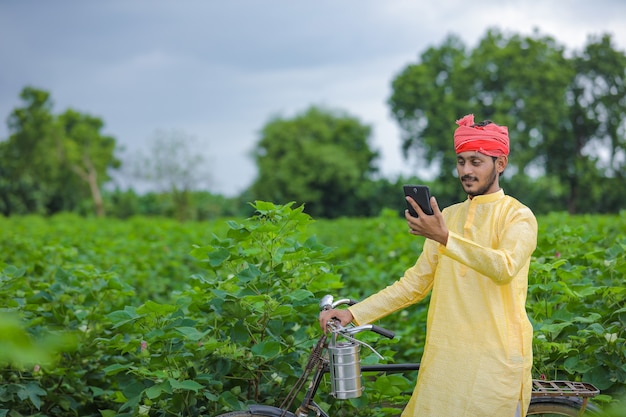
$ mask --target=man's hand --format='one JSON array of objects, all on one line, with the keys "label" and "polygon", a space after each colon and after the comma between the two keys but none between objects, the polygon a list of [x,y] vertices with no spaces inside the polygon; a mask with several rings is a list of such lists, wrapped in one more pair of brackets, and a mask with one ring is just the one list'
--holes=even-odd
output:
[{"label": "man's hand", "polygon": [[433,215],[427,215],[415,201],[410,197],[406,197],[407,201],[413,206],[419,217],[414,217],[409,214],[408,210],[405,210],[405,215],[411,234],[422,236],[438,242],[445,246],[447,243],[449,233],[442,214],[439,208],[435,197],[430,197],[430,203],[433,210]]},{"label": "man's hand", "polygon": [[319,321],[321,327],[325,334],[327,331],[327,323],[333,319],[338,319],[342,326],[346,325],[352,321],[354,317],[350,311],[346,309],[332,309],[328,310],[324,310],[320,312]]}]

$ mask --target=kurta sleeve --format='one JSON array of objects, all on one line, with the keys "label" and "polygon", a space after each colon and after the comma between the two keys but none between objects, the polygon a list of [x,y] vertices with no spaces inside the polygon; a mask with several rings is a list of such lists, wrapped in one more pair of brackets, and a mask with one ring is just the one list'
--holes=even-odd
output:
[{"label": "kurta sleeve", "polygon": [[458,233],[450,231],[447,246],[440,246],[440,253],[471,268],[477,272],[492,279],[495,283],[501,285],[509,283],[527,263],[536,247],[537,237],[537,225],[536,218],[529,209],[524,207],[515,209],[501,225],[491,225],[495,228],[501,228],[502,232],[498,234],[499,240],[495,242],[478,242],[464,238]]},{"label": "kurta sleeve", "polygon": [[402,278],[382,290],[349,308],[357,325],[371,323],[381,318],[415,303],[425,298],[433,287],[433,279],[438,259],[437,243],[426,239],[423,250],[414,266],[406,270]]}]

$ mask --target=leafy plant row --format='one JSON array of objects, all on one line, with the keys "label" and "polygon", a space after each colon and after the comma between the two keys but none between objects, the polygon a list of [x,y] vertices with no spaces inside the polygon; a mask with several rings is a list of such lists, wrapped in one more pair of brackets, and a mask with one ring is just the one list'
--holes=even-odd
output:
[{"label": "leafy plant row", "polygon": [[[318,298],[327,293],[360,299],[394,281],[416,260],[424,241],[408,234],[404,220],[389,210],[375,218],[314,221],[299,208],[256,202],[254,217],[205,223],[179,223],[164,219],[135,218],[125,221],[85,219],[74,216],[0,218],[0,307],[0,416],[210,416],[254,402],[277,403],[302,371],[306,354],[321,331],[316,323]],[[535,377],[584,380],[602,388],[605,402],[624,395],[626,388],[626,315],[624,279],[626,264],[626,215],[571,217],[558,212],[540,218],[539,244],[532,261],[527,310],[535,328]],[[394,415],[412,389],[414,374],[367,378],[365,395],[357,400],[337,401],[327,397],[319,398],[337,415],[351,415],[355,408],[371,415]],[[372,341],[389,361],[418,361],[423,347],[427,307],[427,301],[384,319],[381,325],[395,330],[399,337],[387,344]],[[365,363],[377,360],[365,354]]]}]

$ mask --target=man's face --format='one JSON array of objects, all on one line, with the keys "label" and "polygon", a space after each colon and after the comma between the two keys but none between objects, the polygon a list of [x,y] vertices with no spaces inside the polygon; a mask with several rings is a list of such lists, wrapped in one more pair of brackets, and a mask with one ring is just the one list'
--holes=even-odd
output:
[{"label": "man's face", "polygon": [[499,174],[503,171],[507,161],[505,157],[499,157],[494,161],[493,157],[474,151],[469,151],[457,154],[457,169],[458,175],[465,192],[471,197],[495,192],[499,190]]}]

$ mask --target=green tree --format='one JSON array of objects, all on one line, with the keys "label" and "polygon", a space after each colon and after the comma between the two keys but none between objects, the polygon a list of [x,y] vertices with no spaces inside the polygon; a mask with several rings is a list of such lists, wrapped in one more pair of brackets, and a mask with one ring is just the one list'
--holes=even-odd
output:
[{"label": "green tree", "polygon": [[52,101],[48,92],[31,87],[25,87],[19,95],[25,106],[14,109],[8,120],[10,135],[7,141],[0,143],[0,187],[1,193],[0,208],[4,214],[45,213],[50,214],[62,211],[78,211],[84,199],[91,198],[97,215],[105,215],[99,188],[109,180],[108,170],[120,166],[114,155],[116,144],[114,138],[101,134],[103,122],[98,118],[69,110],[59,116],[52,114]]},{"label": "green tree", "polygon": [[254,151],[259,174],[251,189],[255,198],[280,203],[295,202],[299,204],[304,203],[306,212],[313,216],[333,218],[342,215],[351,215],[358,211],[357,203],[359,194],[358,190],[377,171],[374,162],[379,155],[369,147],[371,128],[362,124],[359,120],[344,113],[312,107],[303,113],[291,119],[277,117],[269,121],[261,130],[261,138]]},{"label": "green tree", "polygon": [[[572,58],[576,74],[568,93],[569,117],[571,126],[569,143],[575,143],[578,158],[575,166],[579,172],[584,170],[589,172],[585,182],[580,182],[578,172],[560,171],[563,181],[567,183],[571,191],[569,206],[570,212],[574,212],[579,207],[586,211],[598,210],[608,212],[616,212],[624,207],[623,191],[625,184],[624,171],[626,163],[626,53],[615,48],[609,35],[598,37],[590,37],[587,46]],[[592,199],[588,191],[593,191]],[[586,192],[578,193],[581,189]]]},{"label": "green tree", "polygon": [[[409,65],[393,81],[389,103],[403,133],[403,148],[406,156],[411,152],[438,171],[437,194],[448,204],[463,197],[453,175],[454,153],[451,137],[455,127],[453,121],[469,113],[475,113],[477,120],[490,119],[509,127],[511,142],[511,160],[507,173],[512,185],[522,185],[522,190],[534,177],[553,177],[565,187],[548,188],[549,195],[538,196],[566,206],[552,206],[559,210],[567,208],[573,213],[581,207],[585,210],[592,209],[581,205],[586,197],[577,193],[580,188],[599,189],[598,180],[610,175],[617,178],[623,165],[620,158],[624,151],[624,53],[614,50],[607,35],[599,42],[591,41],[583,54],[567,57],[564,48],[553,39],[535,32],[532,36],[506,35],[496,30],[490,30],[474,50],[469,51],[457,37],[449,36],[441,47],[428,49],[422,56],[419,63]],[[592,143],[609,152],[610,170],[600,170],[602,161],[588,149]],[[618,191],[605,190],[613,195]]]},{"label": "green tree", "polygon": [[45,213],[53,201],[54,189],[53,184],[58,175],[59,161],[59,155],[55,150],[53,138],[58,135],[51,110],[52,104],[49,93],[31,87],[27,87],[22,90],[20,97],[24,103],[24,107],[14,109],[8,119],[8,127],[11,134],[7,141],[0,142],[0,191],[1,210],[3,214]]},{"label": "green tree", "polygon": [[79,179],[87,185],[95,208],[96,214],[101,217],[105,215],[105,210],[101,190],[102,185],[110,180],[107,169],[120,167],[120,162],[115,156],[116,142],[113,137],[103,135],[101,131],[104,125],[101,119],[69,109],[58,118],[64,134],[61,146],[62,163],[65,168],[69,168]]},{"label": "green tree", "polygon": [[449,35],[439,48],[431,47],[422,54],[420,63],[407,66],[392,82],[392,95],[389,100],[392,113],[400,127],[403,153],[406,158],[413,156],[418,164],[425,167],[437,174],[438,186],[436,192],[439,203],[447,205],[458,200],[461,196],[459,192],[458,181],[451,176],[455,161],[451,137],[452,129],[450,122],[469,112],[466,104],[472,96],[469,87],[472,78],[467,72],[469,61],[465,46],[458,36]]},{"label": "green tree", "polygon": [[169,214],[180,220],[188,220],[194,218],[193,209],[193,191],[201,189],[210,182],[210,176],[203,170],[206,166],[203,156],[197,152],[197,146],[194,137],[182,131],[173,130],[169,131],[163,130],[157,130],[151,138],[147,155],[140,152],[135,159],[136,163],[133,170],[133,177],[146,183],[149,188],[170,198],[172,206]]}]

